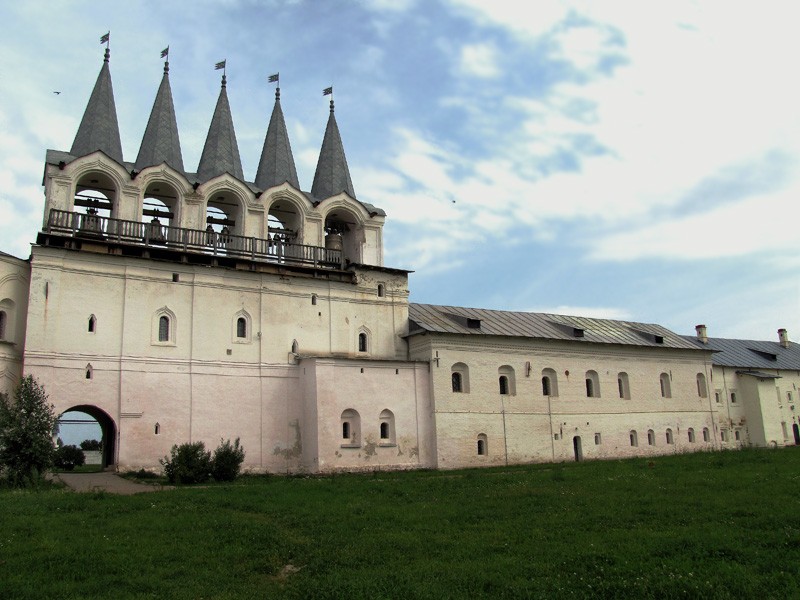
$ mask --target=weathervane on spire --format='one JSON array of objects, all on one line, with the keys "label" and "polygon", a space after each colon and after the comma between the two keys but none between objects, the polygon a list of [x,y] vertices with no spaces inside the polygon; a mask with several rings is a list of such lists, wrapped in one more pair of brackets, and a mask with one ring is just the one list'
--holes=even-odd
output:
[{"label": "weathervane on spire", "polygon": [[215,70],[223,70],[222,82],[222,86],[226,86],[226,59],[221,61],[220,61],[215,64]]},{"label": "weathervane on spire", "polygon": [[104,59],[105,62],[108,62],[110,57],[110,30],[100,38],[100,44],[106,44]]},{"label": "weathervane on spire", "polygon": [[280,97],[280,90],[279,73],[271,74],[268,78],[268,82],[271,83],[277,83],[276,90],[276,99]]},{"label": "weathervane on spire", "polygon": [[166,47],[166,48],[161,51],[160,57],[166,59],[164,63],[164,72],[167,73],[169,69],[169,46]]},{"label": "weathervane on spire", "polygon": [[332,112],[334,108],[333,93],[333,86],[332,86],[325,88],[323,91],[323,96],[327,96],[330,95],[331,97],[330,104],[330,108]]}]

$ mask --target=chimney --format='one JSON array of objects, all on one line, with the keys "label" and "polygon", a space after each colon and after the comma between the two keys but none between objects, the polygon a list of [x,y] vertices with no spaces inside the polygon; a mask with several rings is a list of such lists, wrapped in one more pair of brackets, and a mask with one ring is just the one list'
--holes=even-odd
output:
[{"label": "chimney", "polygon": [[694,328],[696,329],[697,339],[704,344],[708,343],[707,327],[703,324],[699,324]]},{"label": "chimney", "polygon": [[780,345],[784,348],[789,348],[789,342],[788,333],[785,328],[778,329],[778,332]]}]

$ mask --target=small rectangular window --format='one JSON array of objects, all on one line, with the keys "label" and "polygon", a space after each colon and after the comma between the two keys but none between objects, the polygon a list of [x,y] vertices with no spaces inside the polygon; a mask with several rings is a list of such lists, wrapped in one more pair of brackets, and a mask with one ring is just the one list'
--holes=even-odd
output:
[{"label": "small rectangular window", "polygon": [[172,276],[172,281],[175,282],[179,282],[179,274],[177,273],[173,273]]}]

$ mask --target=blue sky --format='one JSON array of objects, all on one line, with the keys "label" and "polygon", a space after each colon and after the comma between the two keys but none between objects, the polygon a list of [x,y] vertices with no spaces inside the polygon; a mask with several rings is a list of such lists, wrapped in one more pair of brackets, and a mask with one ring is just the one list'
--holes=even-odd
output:
[{"label": "blue sky", "polygon": [[170,75],[186,168],[195,170],[220,86],[214,63],[227,59],[228,91],[246,179],[253,180],[274,97],[266,76],[280,71],[282,102],[302,188],[310,189],[329,110],[320,90],[333,84],[337,117],[357,197],[386,210],[385,265],[409,269],[412,302],[599,316],[660,323],[680,333],[693,333],[695,323],[706,323],[712,336],[777,340],[778,327],[800,336],[800,237],[797,226],[800,179],[800,93],[795,62],[800,53],[792,3],[766,0],[757,4],[704,1],[517,2],[502,0],[227,1],[221,2],[79,2],[4,3],[2,24],[0,82],[0,250],[26,258],[42,220],[42,164],[47,147],[68,151],[103,59],[99,36],[111,30],[111,68],[125,159],[134,161],[161,75],[160,50],[170,45]]}]

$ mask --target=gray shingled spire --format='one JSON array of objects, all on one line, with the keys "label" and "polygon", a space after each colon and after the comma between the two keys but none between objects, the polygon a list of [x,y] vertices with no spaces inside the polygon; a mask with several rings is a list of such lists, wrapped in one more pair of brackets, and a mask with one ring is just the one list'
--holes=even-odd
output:
[{"label": "gray shingled spire", "polygon": [[226,78],[223,74],[220,94],[216,106],[198,167],[197,174],[198,179],[201,183],[227,172],[243,182],[244,180],[240,157],[229,104],[226,91]]},{"label": "gray shingled spire", "polygon": [[110,51],[106,47],[103,65],[97,79],[69,154],[77,157],[84,156],[98,150],[102,151],[111,158],[122,164],[123,157],[109,65]]},{"label": "gray shingled spire", "polygon": [[296,188],[300,189],[288,135],[280,103],[280,88],[277,88],[275,102],[265,139],[261,156],[254,183],[263,190],[287,182]]},{"label": "gray shingled spire", "polygon": [[353,188],[341,139],[334,114],[334,104],[332,99],[330,105],[330,113],[311,191],[311,195],[319,199],[324,199],[340,193],[345,192],[353,198],[356,197]]},{"label": "gray shingled spire", "polygon": [[165,60],[164,67],[164,73],[151,112],[146,128],[135,165],[135,170],[140,171],[147,167],[165,163],[179,172],[184,172],[184,168],[177,125],[168,74],[169,70],[169,63]]}]

